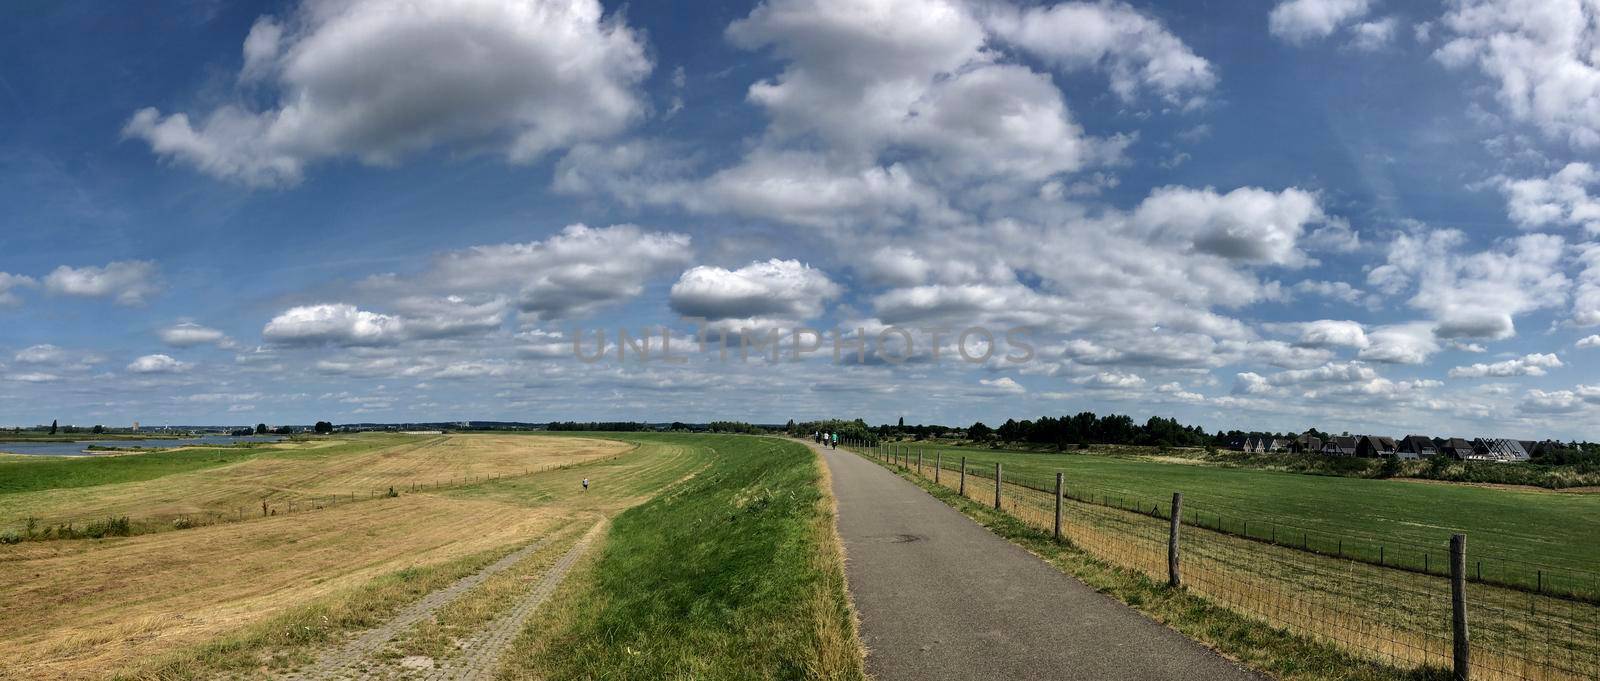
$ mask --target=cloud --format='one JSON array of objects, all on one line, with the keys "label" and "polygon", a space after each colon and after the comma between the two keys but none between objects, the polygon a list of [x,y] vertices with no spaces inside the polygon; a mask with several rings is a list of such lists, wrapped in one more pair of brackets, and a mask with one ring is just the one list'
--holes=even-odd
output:
[{"label": "cloud", "polygon": [[821,316],[825,301],[838,297],[843,290],[822,272],[794,260],[772,259],[764,262],[754,262],[735,271],[713,266],[699,266],[686,271],[670,289],[670,305],[675,312],[685,316],[702,318],[712,321],[737,320],[746,326],[788,326]]},{"label": "cloud", "polygon": [[747,99],[767,111],[772,120],[765,146],[769,149],[813,135],[830,149],[862,160],[894,147],[923,151],[918,165],[930,175],[952,181],[993,174],[1030,182],[1119,157],[1128,140],[1090,138],[1071,117],[1061,94],[1049,76],[1017,64],[1000,63],[984,47],[989,33],[966,4],[949,0],[894,0],[866,5],[845,0],[768,0],[728,27],[727,34],[735,45],[752,50],[770,48],[787,63],[781,75],[750,86]]},{"label": "cloud", "polygon": [[1136,224],[1156,239],[1176,239],[1189,244],[1196,251],[1225,258],[1257,263],[1294,266],[1302,264],[1306,257],[1296,246],[1307,225],[1326,221],[1315,194],[1294,188],[1277,192],[1246,186],[1221,195],[1211,188],[1202,189],[1169,186],[1155,189],[1137,208],[1132,217]]},{"label": "cloud", "polygon": [[37,281],[30,277],[2,272],[0,272],[0,307],[8,307],[20,304],[21,300],[16,294],[16,289],[37,287]]},{"label": "cloud", "polygon": [[1340,347],[1365,348],[1371,345],[1363,326],[1358,322],[1346,320],[1329,320],[1325,319],[1299,324],[1300,332],[1299,344],[1311,347]]},{"label": "cloud", "polygon": [[56,364],[63,363],[67,358],[67,354],[63,349],[51,344],[41,344],[28,347],[14,354],[14,361],[27,364]]},{"label": "cloud", "polygon": [[1381,326],[1367,332],[1368,344],[1358,354],[1360,359],[1391,364],[1422,364],[1441,348],[1435,336],[1434,325],[1427,322],[1414,322],[1403,324]]},{"label": "cloud", "polygon": [[1093,374],[1074,381],[1089,388],[1100,389],[1133,389],[1141,387],[1146,383],[1145,379],[1137,374],[1112,371],[1106,371]]},{"label": "cloud", "polygon": [[1549,137],[1561,139],[1578,148],[1592,148],[1600,144],[1600,66],[1596,65],[1592,51],[1600,32],[1596,8],[1592,4],[1565,0],[1453,0],[1451,9],[1438,21],[1448,38],[1434,53],[1434,57],[1449,68],[1462,69],[1474,66],[1494,84],[1496,98],[1515,120],[1534,125]]},{"label": "cloud", "polygon": [[1382,19],[1357,24],[1351,28],[1352,37],[1349,44],[1352,49],[1365,52],[1373,52],[1381,50],[1387,47],[1392,43],[1398,23],[1394,17],[1387,17]]},{"label": "cloud", "polygon": [[1547,368],[1558,368],[1564,365],[1556,355],[1533,353],[1523,357],[1490,364],[1480,363],[1452,368],[1448,375],[1453,378],[1508,377],[1517,376],[1544,376]]},{"label": "cloud", "polygon": [[1588,194],[1588,188],[1600,181],[1600,172],[1588,163],[1575,162],[1567,165],[1550,176],[1520,179],[1499,177],[1494,181],[1506,198],[1508,216],[1521,227],[1529,229],[1553,226],[1582,226],[1589,235],[1600,235],[1600,200]]},{"label": "cloud", "polygon": [[273,318],[262,330],[263,338],[272,343],[287,345],[380,345],[397,343],[404,338],[403,321],[397,317],[361,310],[350,304],[335,303],[293,307]]},{"label": "cloud", "polygon": [[1007,396],[1024,394],[1026,389],[1008,376],[992,379],[978,379],[980,387],[972,391],[975,395]]},{"label": "cloud", "polygon": [[161,330],[157,334],[163,342],[171,347],[186,348],[201,345],[216,345],[223,348],[229,348],[233,346],[233,342],[222,331],[204,326],[191,322],[183,322]]},{"label": "cloud", "polygon": [[[515,295],[516,308],[542,320],[582,315],[641,294],[647,279],[688,263],[691,254],[688,235],[645,231],[631,224],[595,229],[576,223],[544,241],[478,246],[437,257],[431,268],[417,277],[386,277],[370,283],[379,288],[421,287],[450,293],[507,291]],[[487,318],[486,310],[479,310],[473,316]]]},{"label": "cloud", "polygon": [[600,0],[421,0],[399,4],[382,0],[349,0],[342,2],[307,1],[286,18],[261,17],[245,40],[241,86],[262,89],[275,104],[259,111],[230,103],[192,121],[187,113],[163,114],[155,108],[139,109],[125,125],[124,135],[146,141],[155,153],[214,176],[256,186],[288,186],[300,181],[307,165],[319,159],[353,157],[369,165],[391,166],[407,155],[438,147],[498,153],[514,163],[532,162],[549,151],[614,135],[645,115],[647,105],[636,89],[653,68],[642,39],[617,14],[606,18]]},{"label": "cloud", "polygon": [[1566,414],[1581,410],[1587,405],[1586,401],[1575,392],[1571,390],[1546,391],[1537,389],[1529,389],[1524,398],[1517,408],[1519,412],[1535,414]]},{"label": "cloud", "polygon": [[1289,43],[1299,45],[1315,39],[1325,38],[1342,26],[1366,15],[1370,8],[1369,0],[1285,0],[1274,7],[1268,17],[1269,32],[1274,36]]},{"label": "cloud", "polygon": [[1572,322],[1580,326],[1589,326],[1600,325],[1600,244],[1592,244],[1582,247],[1578,254],[1577,259],[1580,268],[1577,275],[1577,282],[1573,293]]},{"label": "cloud", "polygon": [[1590,335],[1579,340],[1575,343],[1575,347],[1581,349],[1593,348],[1600,347],[1600,335]]},{"label": "cloud", "polygon": [[161,291],[156,264],[151,261],[114,261],[102,267],[87,266],[79,268],[60,266],[44,278],[43,284],[46,291],[57,294],[80,297],[111,298],[118,304],[130,306],[143,305],[152,297]]},{"label": "cloud", "polygon": [[1218,79],[1209,61],[1197,55],[1158,21],[1121,2],[1064,2],[1048,7],[1033,7],[1023,10],[998,5],[985,19],[997,37],[1045,60],[1059,68],[1070,70],[1104,69],[1110,77],[1112,90],[1125,102],[1133,102],[1141,90],[1152,90],[1171,103],[1191,106],[1203,103],[1206,93],[1213,89]]},{"label": "cloud", "polygon": [[1315,279],[1305,279],[1293,285],[1292,290],[1297,293],[1309,294],[1333,299],[1352,304],[1359,304],[1365,299],[1366,295],[1363,291],[1346,282]]},{"label": "cloud", "polygon": [[139,357],[126,367],[127,371],[138,374],[168,374],[181,372],[186,370],[191,366],[165,354],[153,354]]},{"label": "cloud", "polygon": [[62,380],[59,375],[42,372],[22,372],[18,373],[9,373],[5,375],[5,379],[10,381],[26,383],[49,383]]},{"label": "cloud", "polygon": [[1514,316],[1532,311],[1565,304],[1571,281],[1563,274],[1562,261],[1568,249],[1559,235],[1531,234],[1505,240],[1489,250],[1473,253],[1460,252],[1466,236],[1457,230],[1421,230],[1398,235],[1390,245],[1386,263],[1368,272],[1368,282],[1392,296],[1415,286],[1415,294],[1407,301],[1411,307],[1431,312],[1437,322],[1436,333],[1440,338],[1474,338],[1503,339],[1515,335]]},{"label": "cloud", "polygon": [[401,315],[406,335],[411,338],[448,338],[480,334],[495,331],[502,326],[510,303],[505,297],[472,298],[453,295],[444,297],[408,296],[394,301],[392,308]]}]

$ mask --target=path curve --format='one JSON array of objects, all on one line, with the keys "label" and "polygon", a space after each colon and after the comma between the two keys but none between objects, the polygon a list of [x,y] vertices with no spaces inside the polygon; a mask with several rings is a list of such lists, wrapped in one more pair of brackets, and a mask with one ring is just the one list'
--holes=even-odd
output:
[{"label": "path curve", "polygon": [[1198,680],[1259,681],[1265,678],[1094,590],[978,524],[910,482],[856,454],[814,446],[830,468],[838,507],[838,526],[845,547],[848,587],[860,617],[868,670],[875,680],[1061,679]]}]

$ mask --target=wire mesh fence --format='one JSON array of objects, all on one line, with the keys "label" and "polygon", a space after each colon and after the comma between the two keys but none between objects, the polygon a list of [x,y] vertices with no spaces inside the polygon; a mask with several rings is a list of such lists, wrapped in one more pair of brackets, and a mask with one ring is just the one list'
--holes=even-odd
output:
[{"label": "wire mesh fence", "polygon": [[[1352,655],[1401,669],[1452,668],[1454,647],[1449,547],[1384,542],[1377,560],[1354,549],[1368,544],[1324,533],[1315,534],[1290,523],[1239,520],[1203,509],[1182,509],[1181,557],[1183,585],[1190,593],[1278,629],[1336,646]],[[1472,676],[1477,679],[1559,680],[1600,678],[1600,608],[1591,600],[1551,586],[1529,589],[1476,577],[1479,562],[1468,551],[1465,579],[1475,579],[1467,596]],[[1104,562],[1164,583],[1168,578],[1168,548],[1171,501],[1116,496],[1066,482],[1062,496],[1061,531],[1063,539]],[[1056,476],[1001,473],[997,487],[994,463],[966,463],[936,454],[932,462],[913,451],[863,447],[857,452],[955,491],[979,503],[994,504],[998,488],[1001,510],[1038,529],[1052,532],[1056,522]],[[1414,551],[1420,566],[1400,557]]]}]

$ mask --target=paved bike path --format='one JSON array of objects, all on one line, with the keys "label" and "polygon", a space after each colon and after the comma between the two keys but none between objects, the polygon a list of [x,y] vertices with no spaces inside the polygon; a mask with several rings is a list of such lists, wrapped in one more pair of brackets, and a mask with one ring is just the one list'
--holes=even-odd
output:
[{"label": "paved bike path", "polygon": [[860,616],[869,672],[877,681],[999,679],[1250,680],[1264,679],[1089,587],[979,525],[910,482],[851,452],[816,448],[829,466],[838,503],[838,526],[845,549],[848,587]]}]

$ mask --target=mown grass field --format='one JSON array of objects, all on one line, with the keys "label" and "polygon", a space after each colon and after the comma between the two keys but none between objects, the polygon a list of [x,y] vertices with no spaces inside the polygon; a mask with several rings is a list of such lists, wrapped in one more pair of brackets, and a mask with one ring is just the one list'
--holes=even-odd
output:
[{"label": "mown grass field", "polygon": [[272,515],[324,505],[369,499],[393,488],[399,491],[448,488],[496,476],[521,476],[530,471],[616,455],[632,446],[614,440],[493,435],[420,436],[364,434],[223,449],[188,449],[110,456],[78,457],[11,457],[0,461],[0,532],[25,532],[28,517],[42,527],[71,522],[80,524],[125,516],[131,519],[135,533],[166,529],[179,517],[203,524],[261,516],[263,502]]},{"label": "mown grass field", "polygon": [[[1064,472],[1069,493],[1074,496],[1105,496],[1111,504],[1166,507],[1174,491],[1184,492],[1185,519],[1210,525],[1219,514],[1225,527],[1237,533],[1248,519],[1252,537],[1264,537],[1274,523],[1290,534],[1296,528],[1354,540],[1347,553],[1386,543],[1390,558],[1421,547],[1444,549],[1452,532],[1466,532],[1474,555],[1535,563],[1586,573],[1600,566],[1600,508],[1600,494],[1438,483],[1400,479],[1383,480],[1309,475],[1203,465],[1185,460],[1070,453],[1025,453],[901,443],[914,454],[920,449],[931,467],[936,450],[951,467],[964,455],[970,465],[990,467],[1000,461],[1008,480],[1021,479],[1052,486],[1055,472]],[[1537,570],[1509,562],[1484,569]]]},{"label": "mown grass field", "polygon": [[[663,678],[666,669],[687,670],[680,678],[861,678],[861,656],[844,590],[842,566],[818,462],[806,449],[767,438],[644,434],[563,436],[465,436],[471,446],[446,446],[437,438],[347,442],[256,454],[243,462],[103,485],[0,495],[0,500],[42,493],[112,492],[132,485],[146,493],[197,494],[231,467],[284,481],[283,460],[299,463],[323,485],[347,485],[436,465],[452,470],[503,470],[504,476],[295,513],[251,518],[192,529],[95,540],[32,541],[0,548],[0,641],[0,678],[115,679],[269,678],[310,661],[321,647],[382,622],[408,604],[538,539],[555,540],[525,563],[492,578],[398,642],[384,654],[454,655],[453,638],[484,624],[598,519],[616,517],[616,523],[557,595],[561,609],[522,632],[502,677]],[[506,461],[531,457],[567,463],[524,475]],[[662,653],[643,668],[629,648]]]},{"label": "mown grass field", "polygon": [[[467,435],[466,446],[446,446],[435,438],[359,438],[319,447],[260,451],[235,472],[279,480],[319,479],[321,485],[346,485],[375,476],[423,476],[434,465],[446,472],[500,470],[514,477],[366,500],[320,509],[177,531],[110,539],[30,542],[0,548],[0,640],[6,641],[0,678],[212,678],[226,674],[254,675],[304,658],[308,648],[348,630],[371,625],[410,600],[532,541],[635,505],[704,466],[710,451],[701,448],[586,438],[482,438]],[[43,492],[127,495],[130,484],[145,494],[207,495],[207,485],[230,466],[142,480]],[[527,462],[565,462],[573,467],[522,475],[518,457]],[[596,484],[585,494],[577,481],[586,475]],[[31,497],[25,493],[0,496],[0,500]]]},{"label": "mown grass field", "polygon": [[846,597],[831,506],[823,492],[824,475],[814,454],[798,443],[744,436],[634,436],[646,442],[694,444],[715,450],[711,465],[667,493],[617,516],[602,551],[573,575],[548,610],[515,644],[501,679],[863,679],[862,658]]}]

